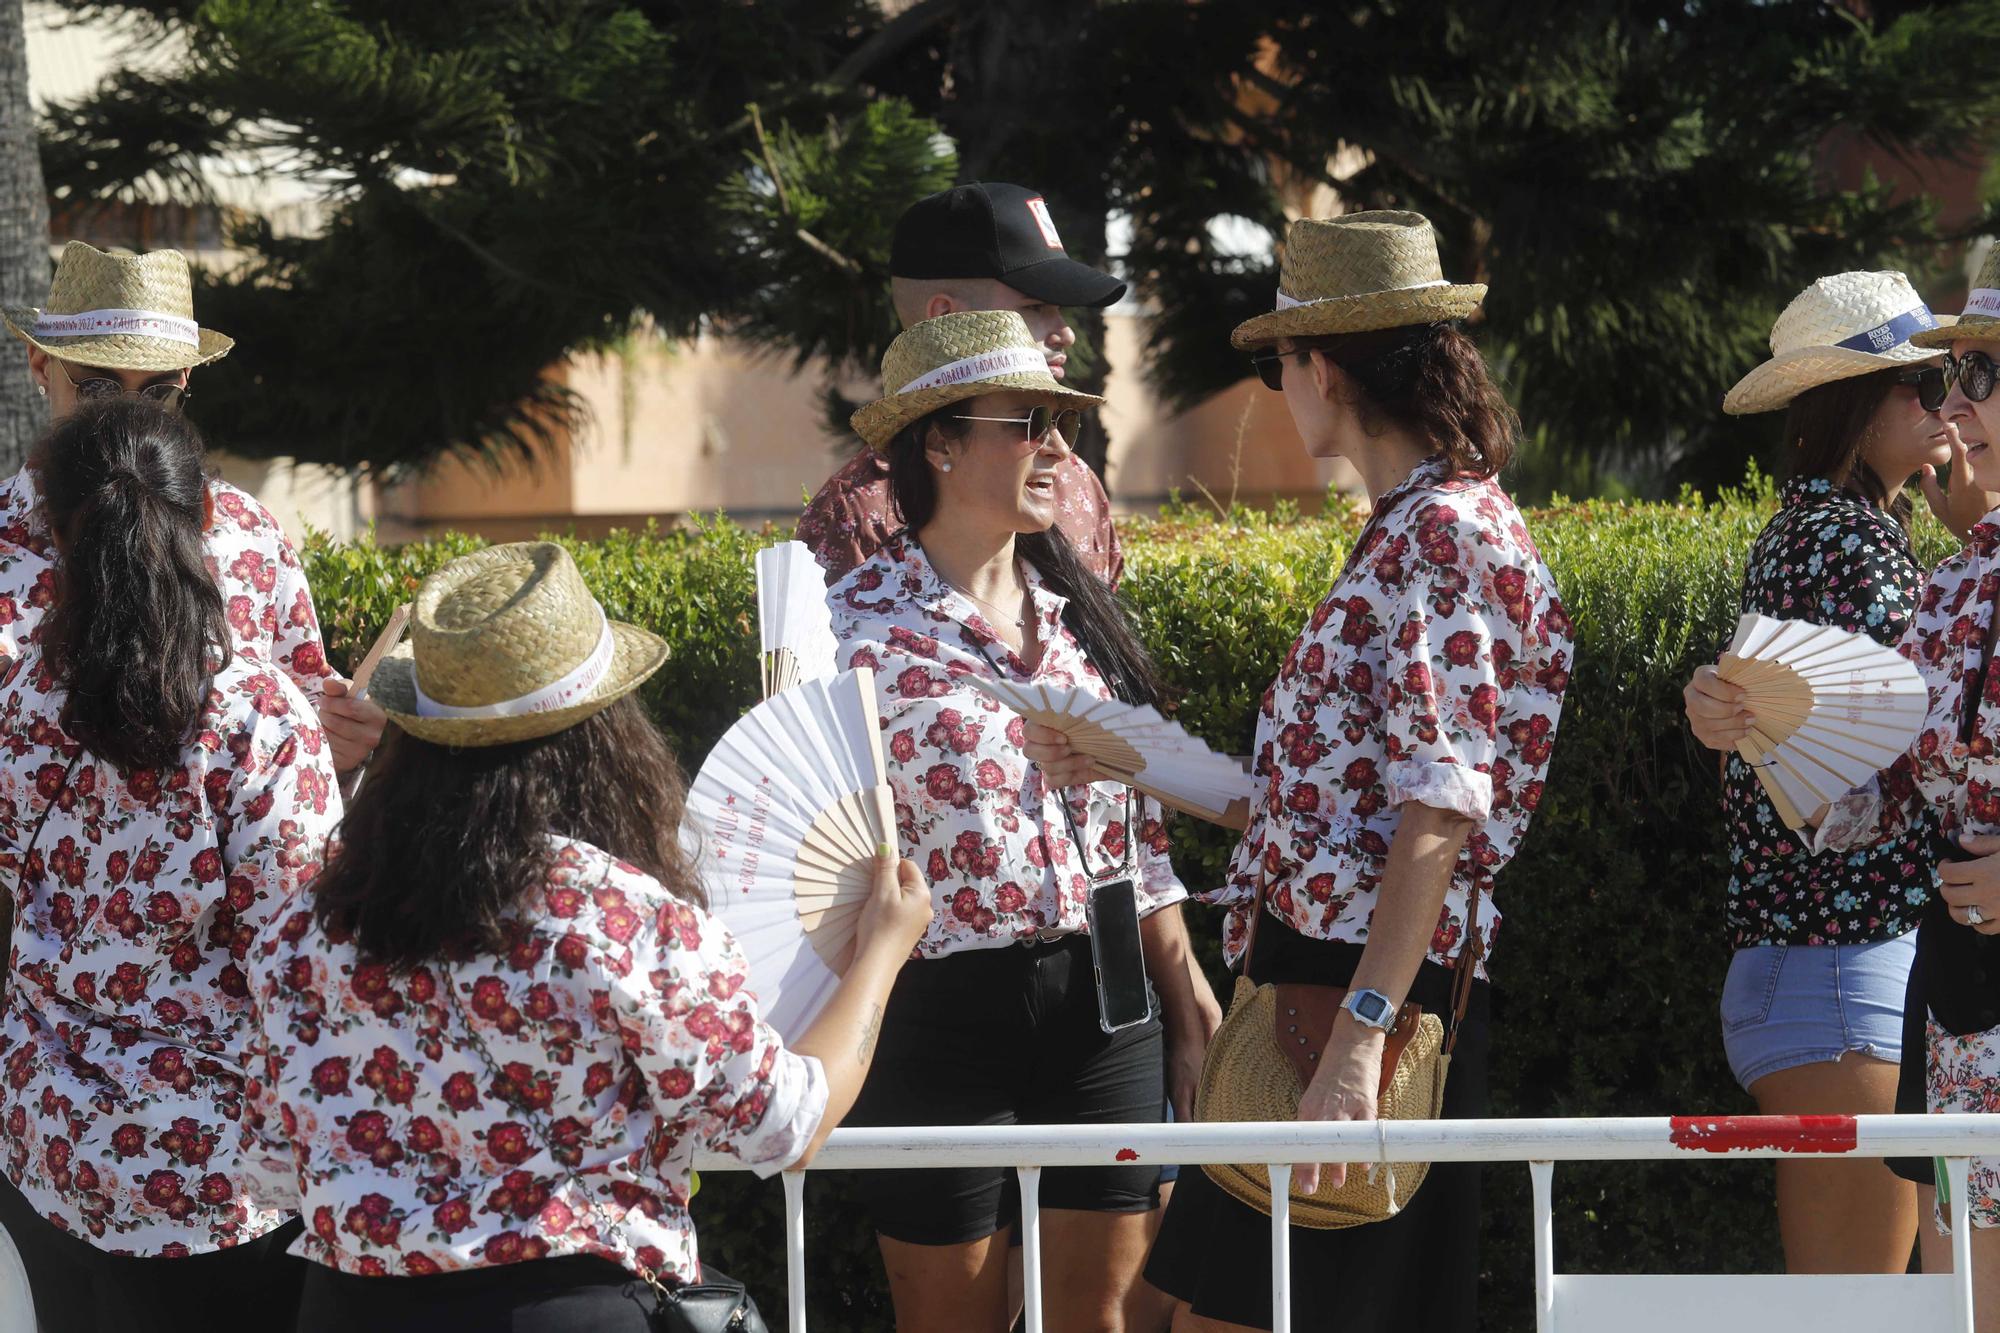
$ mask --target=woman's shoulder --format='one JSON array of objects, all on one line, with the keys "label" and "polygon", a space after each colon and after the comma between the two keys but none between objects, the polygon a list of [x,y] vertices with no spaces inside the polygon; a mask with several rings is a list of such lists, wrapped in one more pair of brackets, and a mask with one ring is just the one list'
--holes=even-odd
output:
[{"label": "woman's shoulder", "polygon": [[1540,552],[1518,507],[1497,479],[1462,474],[1437,478],[1414,489],[1402,511],[1402,522],[1388,525],[1391,533],[1402,540],[1420,568],[1428,566],[1443,570],[1490,569],[1540,564]]},{"label": "woman's shoulder", "polygon": [[829,587],[828,594],[829,605],[836,620],[863,618],[888,614],[915,597],[917,582],[911,566],[908,532],[899,532]]},{"label": "woman's shoulder", "polygon": [[253,650],[239,645],[233,649],[230,661],[214,674],[201,726],[190,744],[190,752],[226,756],[237,770],[248,771],[260,766],[252,762],[253,751],[280,758],[283,765],[323,770],[322,777],[332,777],[331,751],[315,709],[291,677]]},{"label": "woman's shoulder", "polygon": [[652,937],[661,952],[702,948],[704,941],[723,934],[719,922],[702,907],[678,897],[658,877],[590,843],[577,839],[554,837],[555,853],[541,904],[546,924],[560,933],[580,933],[595,937],[601,947],[616,952],[626,951]]}]

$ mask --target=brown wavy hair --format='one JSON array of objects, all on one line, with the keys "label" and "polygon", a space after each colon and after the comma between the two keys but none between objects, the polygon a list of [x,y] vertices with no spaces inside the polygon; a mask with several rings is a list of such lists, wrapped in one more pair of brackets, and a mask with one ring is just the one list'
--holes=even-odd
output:
[{"label": "brown wavy hair", "polygon": [[1365,432],[1373,438],[1392,425],[1426,442],[1434,453],[1442,454],[1454,474],[1490,479],[1512,461],[1520,430],[1519,417],[1491,378],[1481,353],[1456,321],[1294,340],[1294,351],[1320,350],[1354,380],[1362,394],[1356,406]]},{"label": "brown wavy hair", "polygon": [[456,749],[421,740],[390,725],[341,824],[338,847],[314,886],[315,913],[328,932],[351,936],[362,956],[403,971],[442,957],[502,951],[509,941],[505,919],[545,888],[556,857],[550,834],[584,841],[656,878],[675,898],[703,905],[700,883],[677,838],[686,792],[676,756],[631,695],[556,735],[500,746]]}]

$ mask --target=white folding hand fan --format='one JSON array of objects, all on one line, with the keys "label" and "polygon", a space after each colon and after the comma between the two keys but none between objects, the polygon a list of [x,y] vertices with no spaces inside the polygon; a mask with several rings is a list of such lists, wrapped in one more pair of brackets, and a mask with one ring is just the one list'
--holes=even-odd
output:
[{"label": "white folding hand fan", "polygon": [[886,785],[873,672],[861,667],[839,675],[803,680],[755,706],[717,742],[690,788],[680,835],[702,878],[710,905],[740,942],[749,963],[751,989],[759,996],[766,1019],[788,1040],[801,1034],[830,998],[853,954],[857,922],[872,889],[878,847],[896,841],[892,798]]},{"label": "white folding hand fan", "polygon": [[1089,756],[1109,775],[1147,792],[1219,818],[1232,803],[1252,796],[1253,782],[1235,761],[1213,750],[1152,708],[1096,697],[1083,690],[967,677],[969,684],[1030,721],[1063,732],[1077,751]]},{"label": "white folding hand fan", "polygon": [[1920,731],[1928,710],[1927,690],[1915,666],[1893,650],[1865,636],[1835,628],[1753,614],[1742,616],[1734,641],[1718,663],[1718,677],[1743,689],[1745,706],[1758,722],[1736,749],[1753,766],[1780,817],[1792,829],[1802,828],[1809,813],[1840,797],[1901,757]]},{"label": "white folding hand fan", "polygon": [[834,675],[838,645],[832,631],[824,571],[803,543],[791,541],[761,550],[755,555],[763,694],[767,699],[805,679]]}]

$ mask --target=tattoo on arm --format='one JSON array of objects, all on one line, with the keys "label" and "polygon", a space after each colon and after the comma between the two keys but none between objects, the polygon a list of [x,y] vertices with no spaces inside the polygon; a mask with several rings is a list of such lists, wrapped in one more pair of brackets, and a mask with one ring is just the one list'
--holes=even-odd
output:
[{"label": "tattoo on arm", "polygon": [[864,1065],[869,1063],[879,1035],[882,1012],[880,1004],[872,1004],[864,1021],[855,1052],[857,1061]]}]

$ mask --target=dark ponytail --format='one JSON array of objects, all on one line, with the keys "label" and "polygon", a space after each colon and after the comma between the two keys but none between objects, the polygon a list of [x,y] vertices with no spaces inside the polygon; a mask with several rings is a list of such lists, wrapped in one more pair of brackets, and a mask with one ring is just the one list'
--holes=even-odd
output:
[{"label": "dark ponytail", "polygon": [[[1123,603],[1103,580],[1083,565],[1060,528],[1053,525],[1043,532],[1020,534],[1015,549],[1040,575],[1045,588],[1067,600],[1063,621],[1116,698],[1128,703],[1159,706],[1172,697],[1143,643],[1139,640]],[[927,432],[934,427],[949,438],[960,438],[967,432],[966,424],[941,411],[911,425],[893,440],[888,449],[892,485],[902,514],[912,534],[929,523],[936,512],[937,482],[924,454]]]},{"label": "dark ponytail", "polygon": [[59,549],[58,595],[39,634],[48,667],[67,695],[59,718],[64,731],[96,756],[129,771],[174,765],[205,710],[214,672],[229,660],[224,603],[207,568],[203,540],[206,492],[201,438],[188,422],[141,399],[123,396],[104,403],[85,403],[54,426],[36,448],[41,487]]}]

